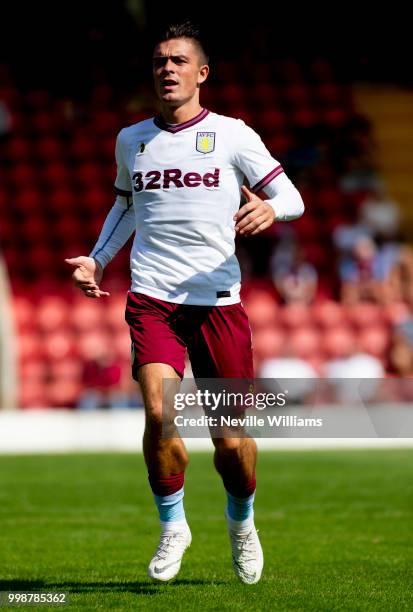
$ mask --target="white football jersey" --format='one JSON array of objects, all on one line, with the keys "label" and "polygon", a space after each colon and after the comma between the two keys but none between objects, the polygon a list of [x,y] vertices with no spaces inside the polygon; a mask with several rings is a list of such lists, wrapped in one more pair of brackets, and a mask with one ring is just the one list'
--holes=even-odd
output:
[{"label": "white football jersey", "polygon": [[240,205],[240,189],[246,176],[252,191],[257,192],[279,177],[291,184],[278,161],[272,157],[257,133],[241,120],[228,117],[204,109],[190,121],[176,125],[168,124],[160,117],[148,119],[121,130],[117,138],[116,153],[118,169],[115,187],[118,197],[116,212],[109,215],[98,241],[91,254],[105,266],[135,229],[135,236],[131,253],[132,291],[144,294],[170,302],[197,305],[226,305],[240,302],[240,269],[235,254],[235,224],[233,217]]}]

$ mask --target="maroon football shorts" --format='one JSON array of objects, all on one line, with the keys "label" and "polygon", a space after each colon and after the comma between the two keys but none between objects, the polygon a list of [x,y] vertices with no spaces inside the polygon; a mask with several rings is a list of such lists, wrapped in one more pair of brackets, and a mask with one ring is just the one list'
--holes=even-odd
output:
[{"label": "maroon football shorts", "polygon": [[180,377],[184,377],[185,355],[187,350],[195,378],[228,378],[253,379],[253,367],[251,333],[247,315],[241,303],[221,306],[206,306],[179,304],[168,302],[139,293],[128,291],[125,318],[130,327],[130,332],[132,343],[132,376],[136,381],[138,368],[149,363],[164,363],[173,367]]}]

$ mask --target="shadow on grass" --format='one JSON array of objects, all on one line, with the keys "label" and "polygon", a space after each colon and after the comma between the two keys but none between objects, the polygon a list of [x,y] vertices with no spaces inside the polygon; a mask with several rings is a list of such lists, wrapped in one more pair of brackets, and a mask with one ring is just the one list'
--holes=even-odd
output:
[{"label": "shadow on grass", "polygon": [[180,579],[174,580],[169,583],[159,583],[151,582],[150,579],[138,581],[127,581],[123,582],[115,581],[73,582],[67,581],[44,581],[40,579],[32,580],[11,579],[0,581],[0,591],[51,591],[75,593],[96,592],[126,592],[146,595],[157,594],[166,588],[172,588],[178,586],[205,585],[216,585],[227,584],[223,581],[216,581],[197,579]]}]

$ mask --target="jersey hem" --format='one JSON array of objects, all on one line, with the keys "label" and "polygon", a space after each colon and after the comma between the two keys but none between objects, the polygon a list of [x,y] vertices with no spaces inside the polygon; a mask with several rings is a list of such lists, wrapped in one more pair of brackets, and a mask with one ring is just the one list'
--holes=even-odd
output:
[{"label": "jersey hem", "polygon": [[224,298],[216,298],[212,301],[199,298],[190,297],[184,298],[179,297],[171,299],[168,293],[158,289],[136,286],[132,286],[129,290],[133,293],[139,293],[171,303],[190,305],[209,306],[223,306],[236,304],[241,302],[239,293],[233,296]]}]

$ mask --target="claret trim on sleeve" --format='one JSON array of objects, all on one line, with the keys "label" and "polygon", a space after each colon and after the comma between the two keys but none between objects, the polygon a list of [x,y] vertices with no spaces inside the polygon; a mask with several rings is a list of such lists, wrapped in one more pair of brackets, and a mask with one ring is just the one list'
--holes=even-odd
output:
[{"label": "claret trim on sleeve", "polygon": [[269,183],[279,175],[284,172],[284,170],[281,165],[279,165],[275,168],[262,179],[254,186],[252,187],[251,191],[253,192],[257,192],[261,190]]},{"label": "claret trim on sleeve", "polygon": [[125,197],[129,197],[132,195],[132,191],[125,190],[118,188],[115,184],[114,186],[114,190],[116,195],[122,196]]}]

